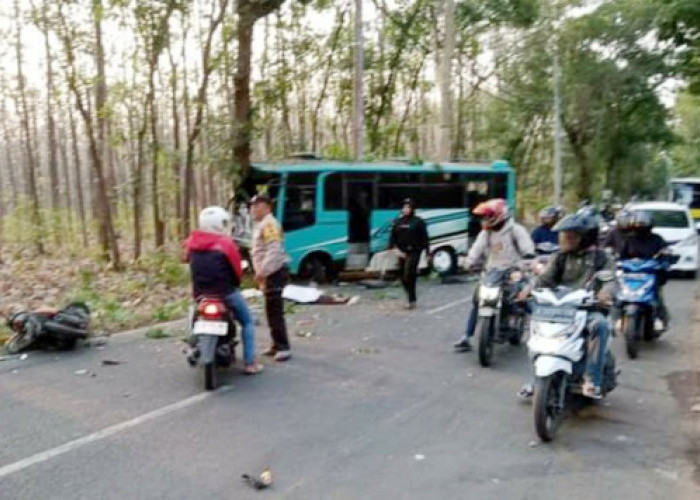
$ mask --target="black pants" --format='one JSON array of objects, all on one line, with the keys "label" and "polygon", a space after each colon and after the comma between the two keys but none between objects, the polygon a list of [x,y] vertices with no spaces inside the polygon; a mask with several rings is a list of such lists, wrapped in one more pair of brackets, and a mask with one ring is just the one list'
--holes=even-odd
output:
[{"label": "black pants", "polygon": [[285,351],[290,349],[289,342],[284,314],[284,302],[282,296],[282,292],[287,283],[289,278],[287,268],[285,267],[267,277],[265,283],[265,306],[267,319],[272,339],[274,349],[278,351]]},{"label": "black pants", "polygon": [[420,252],[406,252],[406,258],[399,258],[399,270],[401,282],[408,296],[409,303],[416,303],[416,287],[418,266],[420,257]]}]

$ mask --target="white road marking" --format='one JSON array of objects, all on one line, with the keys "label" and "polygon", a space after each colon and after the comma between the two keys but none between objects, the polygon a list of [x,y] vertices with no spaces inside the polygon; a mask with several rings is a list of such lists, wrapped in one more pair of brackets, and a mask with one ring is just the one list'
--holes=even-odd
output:
[{"label": "white road marking", "polygon": [[472,298],[468,297],[444,305],[434,309],[427,311],[427,315],[432,315],[443,311],[451,308],[458,305],[468,302]]},{"label": "white road marking", "polygon": [[[203,401],[211,396],[214,392],[204,392],[180,401],[152,411],[123,422],[113,425],[93,433],[44,451],[10,464],[0,467],[0,480],[13,474],[47,461],[92,443],[106,439],[127,430],[191,406]],[[231,388],[223,386],[217,392],[225,392]]]}]

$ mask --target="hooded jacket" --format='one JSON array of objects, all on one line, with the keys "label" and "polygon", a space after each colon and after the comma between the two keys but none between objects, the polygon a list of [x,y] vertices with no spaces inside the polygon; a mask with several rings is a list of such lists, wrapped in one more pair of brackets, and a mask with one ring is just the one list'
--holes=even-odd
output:
[{"label": "hooded jacket", "polygon": [[193,293],[195,297],[210,295],[224,298],[240,287],[241,267],[241,259],[239,250],[231,238],[218,234],[195,230],[190,235],[185,244],[186,258],[190,265],[193,289]]}]

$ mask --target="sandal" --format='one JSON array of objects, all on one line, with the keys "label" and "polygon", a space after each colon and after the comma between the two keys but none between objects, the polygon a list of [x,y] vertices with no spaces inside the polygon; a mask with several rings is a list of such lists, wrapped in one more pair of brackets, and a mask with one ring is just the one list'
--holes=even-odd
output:
[{"label": "sandal", "polygon": [[261,364],[249,364],[251,365],[246,365],[244,369],[244,373],[247,375],[255,375],[261,373],[264,369],[263,365]]}]

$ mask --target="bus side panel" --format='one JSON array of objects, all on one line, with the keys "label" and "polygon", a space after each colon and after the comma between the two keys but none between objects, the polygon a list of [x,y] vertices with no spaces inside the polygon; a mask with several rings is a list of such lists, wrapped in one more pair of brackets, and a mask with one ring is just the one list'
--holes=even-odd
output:
[{"label": "bus side panel", "polygon": [[309,227],[288,232],[285,236],[285,249],[291,260],[289,266],[292,274],[298,274],[301,263],[306,256],[314,252],[320,252],[328,254],[335,261],[344,259],[347,253],[347,237],[348,215],[346,211],[336,211],[331,218],[327,212],[322,220]]}]

